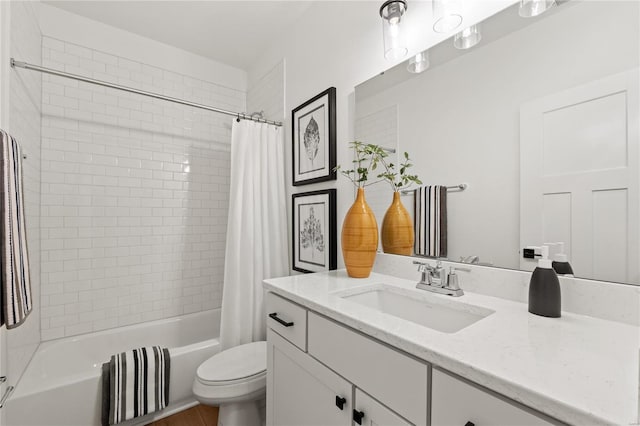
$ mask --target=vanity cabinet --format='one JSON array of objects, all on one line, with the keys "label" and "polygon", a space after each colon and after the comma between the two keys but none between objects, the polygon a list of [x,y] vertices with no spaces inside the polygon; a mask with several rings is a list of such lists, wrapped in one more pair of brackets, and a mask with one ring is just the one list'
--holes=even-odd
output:
[{"label": "vanity cabinet", "polygon": [[394,348],[269,292],[266,304],[269,316],[267,334],[268,349],[267,372],[267,426],[316,426],[396,425],[473,426],[506,425],[532,426],[557,424],[544,416],[464,380],[458,378]]},{"label": "vanity cabinet", "polygon": [[308,350],[309,354],[354,384],[365,392],[384,404],[417,426],[427,424],[428,404],[429,399],[428,390],[430,367],[427,363],[420,361],[311,311],[308,314]]},{"label": "vanity cabinet", "polygon": [[533,413],[517,406],[501,397],[482,389],[472,384],[434,368],[432,380],[432,403],[431,424],[440,426],[469,425],[481,426],[496,425],[522,425],[533,426],[554,424]]},{"label": "vanity cabinet", "polygon": [[352,385],[333,372],[302,352],[269,328],[267,335],[268,346],[267,425],[296,426],[335,426],[342,425],[347,426],[351,424],[352,406]]},{"label": "vanity cabinet", "polygon": [[387,425],[410,426],[411,424],[377,401],[308,355],[301,352],[271,329],[268,329],[268,363],[269,375],[267,389],[267,425],[290,426],[345,426],[356,425]]}]

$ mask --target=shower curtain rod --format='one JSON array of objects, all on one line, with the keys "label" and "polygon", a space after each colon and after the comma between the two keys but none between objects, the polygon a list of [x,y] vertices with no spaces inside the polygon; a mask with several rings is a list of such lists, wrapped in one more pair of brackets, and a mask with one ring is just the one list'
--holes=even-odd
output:
[{"label": "shower curtain rod", "polygon": [[283,122],[268,120],[261,118],[257,118],[245,113],[235,112],[213,107],[206,105],[180,99],[116,84],[104,81],[86,77],[53,69],[27,63],[10,58],[11,68],[21,68],[58,76],[101,86],[112,88],[118,90],[137,94],[153,98],[189,106],[236,117],[240,119],[245,119],[270,124],[281,127]]}]

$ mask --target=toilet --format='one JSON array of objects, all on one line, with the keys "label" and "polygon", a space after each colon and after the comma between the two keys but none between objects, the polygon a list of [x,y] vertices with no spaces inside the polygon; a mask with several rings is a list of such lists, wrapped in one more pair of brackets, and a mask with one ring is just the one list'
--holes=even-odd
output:
[{"label": "toilet", "polygon": [[261,341],[241,345],[225,350],[213,356],[204,362],[198,367],[193,386],[193,392],[197,400],[206,405],[220,406],[218,421],[218,426],[259,426],[263,422],[264,400],[266,392],[266,379],[267,347],[266,342]]}]

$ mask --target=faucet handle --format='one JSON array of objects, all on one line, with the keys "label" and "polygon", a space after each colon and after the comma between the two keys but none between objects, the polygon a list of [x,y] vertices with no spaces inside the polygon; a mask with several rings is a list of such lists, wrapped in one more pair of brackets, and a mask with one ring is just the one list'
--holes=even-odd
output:
[{"label": "faucet handle", "polygon": [[417,261],[413,261],[413,264],[418,265],[418,271],[423,273],[425,272],[432,271],[433,269],[433,267],[428,264],[429,263]]},{"label": "faucet handle", "polygon": [[452,290],[460,290],[458,276],[455,271],[471,272],[471,270],[467,268],[462,268],[450,266],[450,272],[447,278],[447,287]]}]

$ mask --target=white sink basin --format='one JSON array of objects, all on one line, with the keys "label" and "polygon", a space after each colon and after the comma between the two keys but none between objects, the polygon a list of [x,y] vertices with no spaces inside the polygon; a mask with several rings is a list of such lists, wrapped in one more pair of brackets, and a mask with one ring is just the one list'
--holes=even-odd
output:
[{"label": "white sink basin", "polygon": [[368,288],[350,290],[336,294],[338,297],[411,322],[445,333],[454,333],[494,313],[495,311],[459,302],[437,300],[429,293],[421,294],[422,290],[408,290],[383,284],[378,284]]}]

